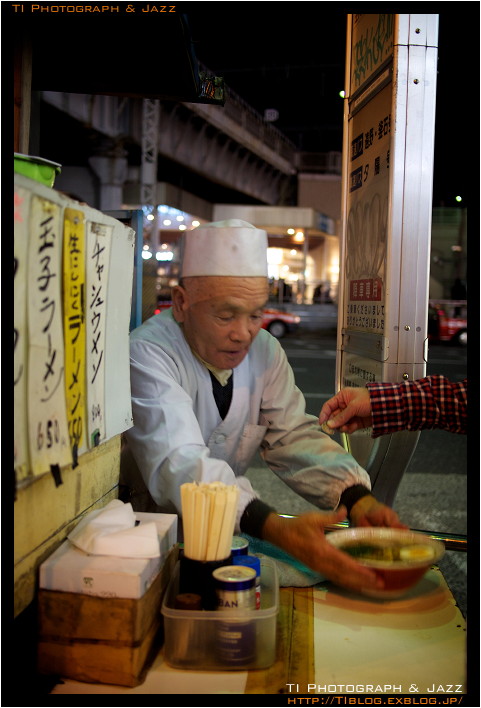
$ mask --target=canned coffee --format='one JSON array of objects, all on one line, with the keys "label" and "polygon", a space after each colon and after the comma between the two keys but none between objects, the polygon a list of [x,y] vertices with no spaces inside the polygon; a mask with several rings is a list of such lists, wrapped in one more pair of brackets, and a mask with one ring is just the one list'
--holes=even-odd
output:
[{"label": "canned coffee", "polygon": [[[245,613],[256,609],[256,596],[255,592],[256,572],[253,568],[232,565],[219,568],[213,572],[218,604],[216,608],[227,616],[217,623],[217,646],[219,657],[223,663],[234,666],[241,666],[249,664],[255,660],[255,648],[256,631],[255,618],[246,620]],[[240,615],[236,620],[236,613]]]}]

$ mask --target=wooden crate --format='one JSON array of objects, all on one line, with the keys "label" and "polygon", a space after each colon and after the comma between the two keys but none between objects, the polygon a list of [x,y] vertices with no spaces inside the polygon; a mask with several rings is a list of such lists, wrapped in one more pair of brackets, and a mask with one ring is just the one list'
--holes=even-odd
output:
[{"label": "wooden crate", "polygon": [[43,590],[39,590],[39,614],[38,669],[40,674],[51,674],[88,682],[108,683],[133,687],[143,681],[146,671],[162,641],[161,610],[162,598],[176,562],[178,551],[177,546],[168,556],[161,571],[143,597],[138,599],[96,597],[77,593]]}]

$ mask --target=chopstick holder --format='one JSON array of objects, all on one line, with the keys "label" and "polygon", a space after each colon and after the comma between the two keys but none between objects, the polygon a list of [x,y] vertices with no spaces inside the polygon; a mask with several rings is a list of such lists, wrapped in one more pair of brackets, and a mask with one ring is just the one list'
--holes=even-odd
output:
[{"label": "chopstick holder", "polygon": [[215,588],[212,573],[215,568],[232,563],[231,546],[234,531],[239,490],[235,485],[229,486],[219,481],[208,484],[186,483],[180,486],[184,535],[184,549],[180,556],[179,593],[195,593],[201,595],[204,609],[215,609],[216,605]]}]

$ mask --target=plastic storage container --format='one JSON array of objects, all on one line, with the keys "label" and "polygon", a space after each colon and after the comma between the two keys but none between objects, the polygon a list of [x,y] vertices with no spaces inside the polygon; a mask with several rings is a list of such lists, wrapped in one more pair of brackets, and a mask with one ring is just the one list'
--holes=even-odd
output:
[{"label": "plastic storage container", "polygon": [[[277,570],[273,561],[262,558],[261,563],[261,608],[254,610],[218,611],[194,611],[174,609],[179,585],[179,564],[177,564],[163,600],[161,611],[164,619],[164,658],[173,668],[203,670],[241,670],[267,668],[274,663],[276,652],[277,615],[279,608],[279,594]],[[241,641],[252,641],[254,651],[248,651],[253,647],[245,647],[245,661],[237,661],[234,665],[229,659],[229,655],[222,651],[222,639],[227,621],[231,628],[239,623]]]}]

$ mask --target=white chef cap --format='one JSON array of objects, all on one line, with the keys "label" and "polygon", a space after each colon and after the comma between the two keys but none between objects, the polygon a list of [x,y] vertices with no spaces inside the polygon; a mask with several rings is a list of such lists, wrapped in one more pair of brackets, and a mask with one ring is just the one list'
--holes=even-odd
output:
[{"label": "white chef cap", "polygon": [[263,230],[258,229],[249,223],[238,219],[230,219],[200,226],[190,231],[184,232],[183,237],[181,265],[181,277],[198,276],[244,276],[252,277],[256,276],[267,277],[267,233]]}]

